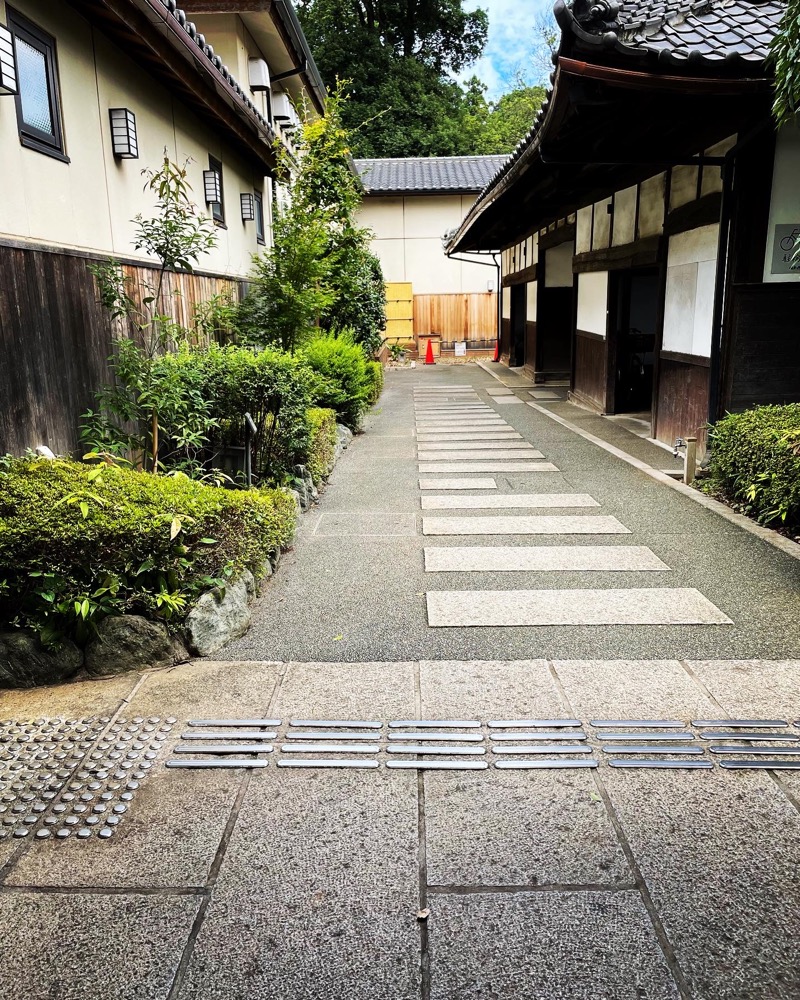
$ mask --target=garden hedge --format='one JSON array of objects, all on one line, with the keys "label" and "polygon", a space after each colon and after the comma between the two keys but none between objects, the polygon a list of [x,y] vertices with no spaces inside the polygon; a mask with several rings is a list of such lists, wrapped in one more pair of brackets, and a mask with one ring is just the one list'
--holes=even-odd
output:
[{"label": "garden hedge", "polygon": [[84,644],[91,633],[91,624],[110,614],[133,613],[179,625],[200,593],[249,568],[257,575],[269,558],[292,540],[297,513],[294,499],[286,490],[228,490],[195,482],[182,475],[158,476],[111,466],[93,466],[64,460],[0,459],[0,621],[38,630],[46,642],[65,636]]},{"label": "garden hedge", "polygon": [[367,379],[367,363],[362,349],[353,343],[351,338],[345,335],[335,337],[331,335],[314,338],[304,347],[300,355],[317,377],[313,392],[315,405],[335,410],[341,422],[354,432],[359,430],[363,412],[366,407],[369,389]]},{"label": "garden hedge", "polygon": [[746,512],[764,524],[800,529],[800,403],[779,406],[764,406],[725,416],[711,430],[710,488],[743,507]]},{"label": "garden hedge", "polygon": [[310,409],[307,415],[310,432],[310,443],[308,453],[307,466],[315,483],[319,484],[329,475],[333,468],[337,438],[336,414],[333,410],[315,407]]},{"label": "garden hedge", "polygon": [[368,406],[373,406],[379,399],[384,387],[384,368],[380,361],[372,360],[366,363],[366,373],[367,389],[366,402]]}]

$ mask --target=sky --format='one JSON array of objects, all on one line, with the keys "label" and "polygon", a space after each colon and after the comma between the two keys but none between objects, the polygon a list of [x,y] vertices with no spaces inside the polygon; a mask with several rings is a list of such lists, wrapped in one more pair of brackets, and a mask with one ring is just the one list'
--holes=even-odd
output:
[{"label": "sky", "polygon": [[517,70],[521,70],[531,83],[544,81],[537,79],[539,75],[533,65],[533,51],[537,41],[536,19],[552,12],[553,0],[470,0],[464,5],[466,9],[482,8],[488,11],[489,19],[488,42],[482,58],[459,75],[463,80],[477,74],[488,87],[487,98],[494,99],[512,88]]}]

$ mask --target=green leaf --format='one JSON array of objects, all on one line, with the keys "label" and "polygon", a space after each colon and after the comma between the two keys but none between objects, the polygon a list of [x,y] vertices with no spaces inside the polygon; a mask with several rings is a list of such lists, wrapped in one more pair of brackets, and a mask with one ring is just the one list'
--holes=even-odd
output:
[{"label": "green leaf", "polygon": [[182,529],[182,525],[181,518],[176,515],[172,520],[170,530],[170,540],[173,540],[180,533]]},{"label": "green leaf", "polygon": [[89,510],[89,504],[85,501],[81,501],[79,504],[79,508],[84,519],[88,518]]}]

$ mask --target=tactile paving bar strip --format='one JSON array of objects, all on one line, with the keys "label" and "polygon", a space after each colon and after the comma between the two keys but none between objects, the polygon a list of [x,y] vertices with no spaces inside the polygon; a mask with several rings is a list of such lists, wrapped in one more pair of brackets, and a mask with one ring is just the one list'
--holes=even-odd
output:
[{"label": "tactile paving bar strip", "polygon": [[571,732],[566,732],[562,730],[556,731],[543,731],[526,732],[510,731],[494,733],[490,733],[490,739],[494,741],[518,741],[541,740],[576,740],[580,741],[587,740],[587,736],[583,731]]},{"label": "tactile paving bar strip", "polygon": [[800,761],[774,760],[754,760],[739,759],[735,760],[724,760],[719,762],[719,766],[725,769],[736,770],[800,770]]},{"label": "tactile paving bar strip", "polygon": [[642,728],[684,728],[685,722],[678,720],[598,720],[589,720],[589,725],[596,728],[608,728],[617,729],[629,727]]},{"label": "tactile paving bar strip", "polygon": [[378,744],[351,744],[345,743],[339,744],[328,742],[315,743],[308,742],[281,744],[281,752],[286,753],[354,753],[375,754],[379,752],[380,748]]},{"label": "tactile paving bar strip", "polygon": [[490,729],[496,728],[500,729],[545,728],[579,728],[583,725],[578,719],[518,719],[516,720],[490,720],[487,724]]},{"label": "tactile paving bar strip", "polygon": [[363,733],[357,732],[331,731],[318,730],[306,732],[302,731],[289,730],[285,734],[284,738],[288,740],[293,740],[302,741],[306,740],[313,741],[327,740],[368,741],[374,741],[376,737],[374,731]]},{"label": "tactile paving bar strip", "polygon": [[598,761],[594,759],[577,759],[551,758],[553,759],[513,760],[494,761],[494,768],[499,769],[530,769],[579,768],[598,768]]},{"label": "tactile paving bar strip", "polygon": [[259,730],[255,731],[244,731],[225,733],[216,732],[182,733],[180,738],[183,740],[196,741],[240,741],[244,740],[261,741],[274,740],[277,736],[277,732],[273,731],[265,732]]},{"label": "tactile paving bar strip", "polygon": [[383,723],[376,721],[354,720],[292,720],[288,723],[290,727],[311,729],[315,728],[326,729],[362,729],[379,730],[383,728]]},{"label": "tactile paving bar strip", "polygon": [[668,745],[664,746],[634,745],[614,745],[602,746],[602,751],[607,754],[665,754],[700,755],[704,754],[704,747],[697,745]]},{"label": "tactile paving bar strip", "polygon": [[216,755],[239,754],[263,754],[272,753],[274,749],[273,744],[238,744],[230,745],[214,743],[208,746],[196,745],[174,747],[173,754],[205,754]]},{"label": "tactile paving bar strip", "polygon": [[418,720],[394,720],[387,723],[390,729],[404,728],[431,729],[466,728],[480,728],[481,723],[474,720]]},{"label": "tactile paving bar strip", "polygon": [[404,760],[391,760],[386,762],[386,767],[392,769],[442,770],[488,770],[488,765],[485,761],[447,760],[426,760],[422,761]]},{"label": "tactile paving bar strip", "polygon": [[760,732],[749,732],[743,731],[726,732],[724,731],[712,732],[705,731],[700,734],[701,739],[707,741],[717,740],[738,741],[776,741],[796,742],[800,741],[800,736],[793,734],[784,734]]},{"label": "tactile paving bar strip", "polygon": [[276,766],[284,768],[354,768],[371,769],[378,768],[379,764],[378,760],[353,760],[344,758],[338,759],[279,759]]},{"label": "tactile paving bar strip", "polygon": [[169,768],[203,769],[208,768],[232,769],[251,768],[262,768],[268,766],[268,761],[253,758],[243,759],[205,760],[191,759],[171,759],[167,761],[165,766]]},{"label": "tactile paving bar strip", "polygon": [[497,754],[592,754],[592,747],[588,745],[572,744],[544,744],[540,745],[520,744],[504,744],[492,746],[492,753]]},{"label": "tactile paving bar strip", "polygon": [[785,747],[772,745],[767,746],[761,745],[750,747],[745,747],[738,745],[729,745],[725,746],[712,746],[708,748],[712,754],[722,755],[747,753],[753,755],[766,755],[770,754],[785,755],[800,755],[800,747],[790,746]]},{"label": "tactile paving bar strip", "polygon": [[443,755],[448,756],[455,754],[472,755],[485,755],[486,751],[483,747],[455,745],[456,746],[441,745],[403,744],[391,744],[386,749],[389,754]]},{"label": "tactile paving bar strip", "polygon": [[194,727],[221,728],[229,727],[233,728],[238,727],[271,728],[280,726],[282,720],[276,719],[249,719],[207,720],[197,719],[188,721],[187,725]]},{"label": "tactile paving bar strip", "polygon": [[483,742],[483,735],[448,732],[419,731],[421,732],[392,732],[388,734],[389,741],[410,741],[414,742],[419,741],[446,741],[472,743]]},{"label": "tactile paving bar strip", "polygon": [[705,760],[675,760],[653,759],[626,759],[614,758],[607,762],[611,767],[624,768],[683,769],[713,769],[712,762]]},{"label": "tactile paving bar strip", "polygon": [[674,742],[678,743],[695,740],[695,735],[688,731],[683,730],[668,733],[650,732],[637,733],[633,732],[605,732],[597,734],[597,738],[604,741],[653,742]]},{"label": "tactile paving bar strip", "polygon": [[764,720],[742,719],[718,719],[716,720],[692,720],[692,725],[698,728],[709,728],[713,727],[729,729],[734,728],[780,728],[788,726],[787,720]]}]

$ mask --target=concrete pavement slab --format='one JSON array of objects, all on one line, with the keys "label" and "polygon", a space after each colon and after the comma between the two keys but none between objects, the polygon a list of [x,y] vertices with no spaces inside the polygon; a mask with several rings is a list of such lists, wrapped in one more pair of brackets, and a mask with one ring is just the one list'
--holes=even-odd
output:
[{"label": "concrete pavement slab", "polygon": [[14,719],[18,721],[43,717],[65,717],[112,716],[132,693],[142,676],[135,672],[99,680],[84,680],[79,682],[25,690],[0,690],[0,718]]},{"label": "concrete pavement slab", "polygon": [[630,534],[629,530],[613,516],[579,515],[492,515],[484,516],[480,515],[462,516],[454,515],[439,517],[427,515],[422,517],[422,530],[424,535],[511,535],[520,534],[529,535],[552,534]]},{"label": "concrete pavement slab", "polygon": [[542,459],[546,457],[539,451],[530,446],[526,448],[505,449],[496,444],[482,450],[473,445],[471,449],[445,449],[443,454],[442,450],[419,448],[418,459],[422,461],[434,458],[442,458],[451,461],[488,461],[510,459]]},{"label": "concrete pavement slab", "polygon": [[96,1000],[163,1000],[168,994],[200,900],[195,896],[148,896],[133,894],[51,894],[8,891],[0,893],[0,938],[3,942],[3,959],[0,963],[0,996],[22,1000],[76,1000],[89,996]]},{"label": "concrete pavement slab", "polygon": [[576,892],[501,894],[438,895],[431,896],[431,1000],[485,1000],[491,996],[507,1000],[673,1000],[680,997],[639,896],[633,892]]},{"label": "concrete pavement slab", "polygon": [[580,508],[601,506],[587,494],[493,494],[470,496],[422,496],[421,501],[422,510],[508,509],[545,508]]},{"label": "concrete pavement slab", "polygon": [[409,662],[388,663],[291,663],[282,682],[275,706],[276,715],[285,721],[292,718],[347,719],[384,719],[413,717],[416,703],[413,665]]},{"label": "concrete pavement slab", "polygon": [[450,490],[481,489],[488,490],[497,488],[496,479],[487,477],[483,478],[455,478],[419,479],[419,486],[420,490]]},{"label": "concrete pavement slab", "polygon": [[638,546],[538,546],[525,547],[471,546],[467,547],[426,547],[424,551],[426,572],[515,572],[588,571],[592,572],[627,571],[666,571],[670,568],[656,557],[649,548]]}]

